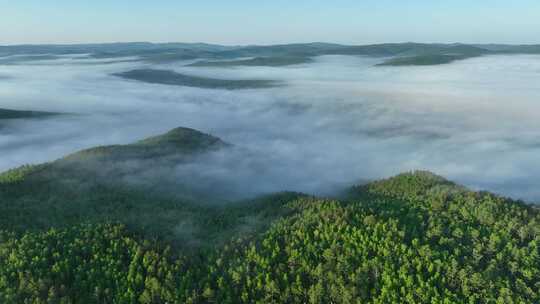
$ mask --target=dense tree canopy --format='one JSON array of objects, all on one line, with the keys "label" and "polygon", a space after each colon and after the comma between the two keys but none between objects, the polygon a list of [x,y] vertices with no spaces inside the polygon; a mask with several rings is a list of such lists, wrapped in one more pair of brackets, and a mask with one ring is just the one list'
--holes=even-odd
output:
[{"label": "dense tree canopy", "polygon": [[[160,237],[167,234],[144,234],[145,229],[169,229],[149,220],[139,226],[128,220],[95,216],[84,217],[84,224],[75,224],[63,210],[57,210],[56,225],[46,222],[29,230],[9,221],[18,217],[3,217],[2,226],[5,231],[0,234],[0,302],[5,303],[540,303],[540,214],[534,207],[487,193],[473,192],[426,172],[411,173],[353,188],[347,197],[336,200],[320,199],[291,193],[265,197],[251,202],[232,203],[218,208],[190,205],[187,213],[172,213],[179,217],[189,217],[191,223],[175,228],[188,230],[206,226],[206,230],[194,231],[190,241],[181,232],[176,239]],[[129,214],[118,197],[109,197],[111,206]],[[147,217],[156,217],[158,212],[135,208],[139,212],[148,211]],[[39,222],[39,215],[26,210],[27,214]],[[132,203],[143,205],[148,198],[140,198]],[[21,178],[14,174],[15,184]],[[7,194],[4,188],[2,205]]]}]

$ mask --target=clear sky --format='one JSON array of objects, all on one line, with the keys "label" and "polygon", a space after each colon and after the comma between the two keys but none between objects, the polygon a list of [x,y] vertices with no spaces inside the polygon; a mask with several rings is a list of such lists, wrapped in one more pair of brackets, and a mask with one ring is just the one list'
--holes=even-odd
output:
[{"label": "clear sky", "polygon": [[274,0],[270,1],[244,0],[199,0],[193,1],[151,0],[0,0],[0,44],[41,43],[79,43],[140,41],[163,42],[204,42],[226,44],[267,44],[318,41],[357,44],[412,41],[424,42],[503,43],[540,43],[540,0],[333,0]]}]

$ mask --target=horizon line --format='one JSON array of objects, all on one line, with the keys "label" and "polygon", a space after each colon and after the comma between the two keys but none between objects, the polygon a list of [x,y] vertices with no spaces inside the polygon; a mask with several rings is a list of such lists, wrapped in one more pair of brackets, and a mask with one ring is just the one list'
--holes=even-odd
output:
[{"label": "horizon line", "polygon": [[335,42],[316,41],[308,42],[268,43],[270,44],[226,44],[198,41],[200,42],[168,41],[153,42],[151,41],[115,41],[113,42],[77,42],[69,43],[71,42],[63,43],[28,43],[0,44],[0,47],[10,47],[33,46],[73,46],[96,45],[142,44],[160,45],[163,44],[189,44],[194,45],[199,44],[220,46],[237,47],[266,46],[295,45],[324,44],[347,46],[368,46],[375,45],[398,44],[408,44],[449,45],[494,45],[517,46],[531,46],[540,45],[540,42],[536,43],[499,43],[495,42],[485,43],[474,43],[452,42],[421,42],[413,41],[391,42],[366,43],[356,44],[351,44]]}]

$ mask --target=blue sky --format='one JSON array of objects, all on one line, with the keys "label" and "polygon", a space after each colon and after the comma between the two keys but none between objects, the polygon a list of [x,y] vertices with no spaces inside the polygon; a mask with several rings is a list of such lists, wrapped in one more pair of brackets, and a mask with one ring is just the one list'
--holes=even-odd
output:
[{"label": "blue sky", "polygon": [[0,44],[39,43],[76,43],[142,41],[162,42],[169,41],[218,43],[223,44],[267,44],[318,41],[357,44],[414,41],[418,42],[511,43],[540,43],[540,0],[452,0],[437,1],[419,0],[357,0],[313,1],[297,0],[251,1],[243,0],[205,0],[189,1],[157,0],[153,1],[127,0],[15,0],[0,0]]}]

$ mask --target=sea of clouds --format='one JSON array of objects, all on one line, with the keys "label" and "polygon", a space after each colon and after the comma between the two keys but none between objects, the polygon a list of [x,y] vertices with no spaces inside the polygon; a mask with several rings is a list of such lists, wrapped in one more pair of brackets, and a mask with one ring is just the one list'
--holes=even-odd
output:
[{"label": "sea of clouds", "polygon": [[[110,144],[125,144],[181,126],[193,128],[215,135],[232,144],[236,148],[207,155],[199,162],[179,165],[174,168],[174,178],[191,178],[199,184],[211,181],[247,195],[285,190],[327,194],[359,182],[386,177],[409,170],[422,169],[429,170],[475,189],[481,189],[540,203],[540,56],[517,55],[513,56],[486,56],[438,66],[414,67],[374,67],[381,59],[347,56],[318,56],[314,63],[285,67],[251,67],[217,68],[185,67],[188,62],[179,62],[165,65],[65,57],[61,59],[0,66],[0,108],[65,112],[74,114],[41,120],[11,120],[0,124],[0,172],[23,164],[47,162],[84,148]],[[171,69],[185,74],[224,79],[270,79],[284,81],[286,86],[266,89],[218,90],[151,84],[123,79],[110,75],[137,68]]]}]

